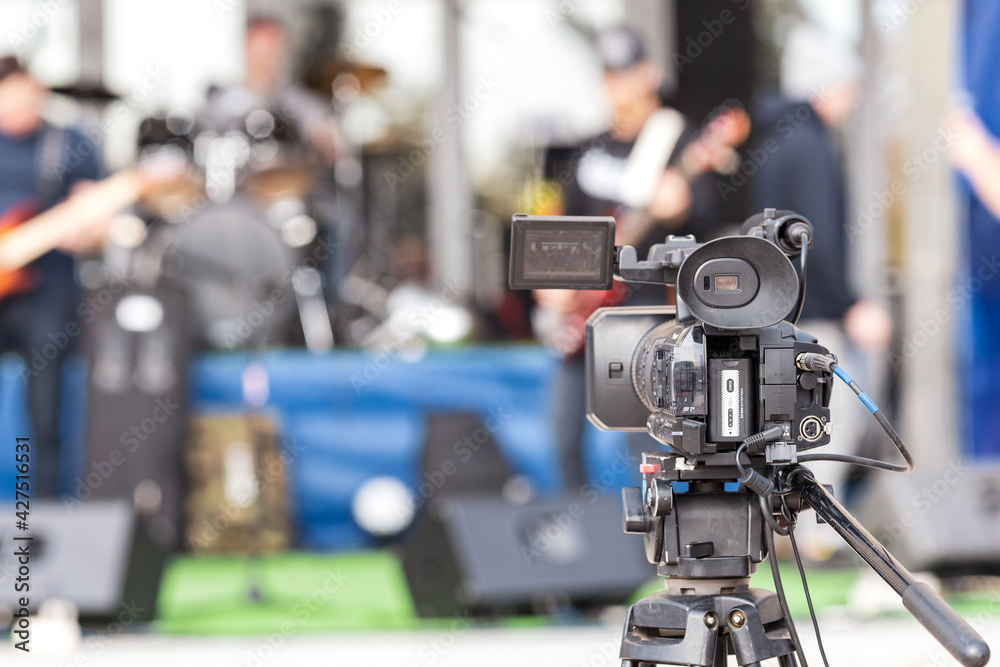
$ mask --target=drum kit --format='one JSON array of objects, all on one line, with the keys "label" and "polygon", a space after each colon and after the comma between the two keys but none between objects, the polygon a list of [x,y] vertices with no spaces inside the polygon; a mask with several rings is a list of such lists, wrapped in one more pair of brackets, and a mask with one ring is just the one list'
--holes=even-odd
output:
[{"label": "drum kit", "polygon": [[[173,115],[147,117],[139,127],[139,155],[166,151],[182,156],[188,165],[187,176],[146,195],[138,204],[138,214],[148,222],[141,244],[128,250],[128,266],[109,273],[130,272],[137,287],[148,289],[164,278],[186,291],[194,344],[205,349],[256,350],[266,346],[303,346],[318,353],[342,344],[379,347],[385,339],[441,339],[431,327],[415,332],[399,331],[396,324],[421,303],[405,298],[412,286],[384,265],[390,249],[374,224],[362,224],[362,161],[357,154],[341,156],[332,165],[327,154],[303,135],[293,117],[276,104],[236,95],[239,91],[213,92],[209,95],[209,112],[199,118]],[[362,67],[326,73],[334,106],[339,111],[381,80],[377,76],[361,77]],[[468,312],[456,304],[446,304],[447,315],[434,320],[462,320],[446,340],[464,337],[471,329]],[[352,170],[341,170],[342,163],[351,163]]]},{"label": "drum kit", "polygon": [[189,295],[194,333],[201,345],[213,349],[256,349],[267,345],[304,343],[312,351],[324,351],[333,347],[334,336],[323,288],[336,243],[316,220],[323,215],[321,189],[332,187],[322,176],[325,170],[319,155],[297,136],[294,126],[273,109],[254,108],[223,128],[207,129],[190,117],[147,118],[140,126],[140,153],[167,151],[182,154],[189,163],[188,176],[144,198],[139,204],[143,216],[153,221],[147,240],[136,254],[136,262],[154,265],[152,272],[182,285]]}]

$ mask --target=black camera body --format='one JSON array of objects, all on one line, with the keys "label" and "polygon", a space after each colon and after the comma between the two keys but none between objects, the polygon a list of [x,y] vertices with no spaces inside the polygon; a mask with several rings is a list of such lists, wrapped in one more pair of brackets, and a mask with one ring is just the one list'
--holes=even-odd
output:
[{"label": "black camera body", "polygon": [[673,307],[623,307],[600,309],[586,322],[587,415],[591,422],[605,430],[649,431],[657,440],[689,458],[736,449],[747,437],[776,425],[785,431],[784,440],[795,443],[798,452],[827,444],[831,434],[829,404],[832,386],[831,376],[797,369],[794,360],[803,352],[829,353],[811,337],[785,321],[764,328],[729,331],[694,322],[677,321]]},{"label": "black camera body", "polygon": [[769,210],[744,222],[745,235],[725,237],[699,245],[692,237],[668,237],[665,243],[653,246],[647,259],[640,261],[632,247],[612,247],[615,225],[613,218],[514,216],[512,238],[511,287],[607,289],[615,275],[626,281],[676,286],[677,306],[599,308],[586,324],[587,417],[601,430],[644,431],[690,461],[704,455],[735,451],[745,439],[775,425],[783,430],[782,445],[768,447],[768,452],[794,462],[794,453],[829,443],[831,430],[829,404],[832,388],[832,374],[797,369],[795,361],[802,352],[829,353],[812,337],[784,320],[795,310],[801,296],[799,279],[790,260],[811,237],[809,222],[790,212]]}]

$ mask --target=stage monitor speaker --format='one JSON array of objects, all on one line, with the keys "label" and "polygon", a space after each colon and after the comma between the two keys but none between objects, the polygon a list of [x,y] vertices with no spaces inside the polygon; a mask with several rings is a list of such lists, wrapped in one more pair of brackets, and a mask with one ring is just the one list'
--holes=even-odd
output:
[{"label": "stage monitor speaker", "polygon": [[478,494],[494,493],[499,496],[511,474],[510,467],[488,429],[476,414],[468,412],[428,414],[425,446],[421,462],[422,475],[421,482],[430,482],[435,488],[434,496],[469,493]]},{"label": "stage monitor speaker", "polygon": [[[153,620],[165,554],[149,537],[143,522],[139,520],[129,502],[120,501],[88,501],[70,509],[59,502],[32,502],[28,518],[29,531],[21,531],[14,528],[14,509],[11,505],[0,508],[0,515],[11,519],[0,524],[0,605],[16,609],[22,596],[30,600],[29,609],[34,612],[43,601],[56,598],[69,600],[77,606],[82,622],[104,623],[117,621],[123,624]],[[26,544],[29,552],[29,591],[15,591],[20,564],[15,551]],[[15,539],[30,536],[32,540]]]},{"label": "stage monitor speaker", "polygon": [[859,512],[864,524],[904,565],[914,570],[932,570],[942,574],[969,572],[995,573],[1000,571],[1000,467],[994,464],[981,466],[968,462],[954,461],[937,470],[920,469],[909,475],[880,475],[872,479],[872,488]]},{"label": "stage monitor speaker", "polygon": [[[167,548],[176,548],[181,544],[183,487],[181,450],[187,428],[186,391],[188,361],[191,351],[187,317],[187,295],[180,289],[161,283],[153,291],[125,290],[97,313],[87,337],[88,371],[85,462],[82,474],[69,484],[75,499],[126,499],[133,503],[141,515],[148,518],[151,536]],[[92,301],[100,305],[99,293]]]},{"label": "stage monitor speaker", "polygon": [[655,567],[646,561],[642,540],[622,532],[621,503],[617,497],[596,495],[537,501],[515,507],[501,500],[479,496],[455,496],[434,501],[403,550],[403,567],[419,614],[426,617],[447,616],[457,613],[545,612],[569,604],[584,606],[621,602],[656,575]]}]

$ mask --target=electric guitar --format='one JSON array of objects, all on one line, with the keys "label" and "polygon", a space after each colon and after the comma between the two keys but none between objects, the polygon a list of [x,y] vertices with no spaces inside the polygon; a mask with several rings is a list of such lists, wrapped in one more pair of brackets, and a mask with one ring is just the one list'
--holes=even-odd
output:
[{"label": "electric guitar", "polygon": [[88,187],[40,214],[30,202],[19,203],[0,216],[0,300],[30,290],[36,282],[29,263],[58,247],[68,234],[94,227],[143,197],[184,177],[187,169],[187,163],[176,155],[155,155]]},{"label": "electric guitar", "polygon": [[[628,297],[629,289],[625,283],[617,280],[609,291],[572,291],[553,299],[540,294],[538,319],[541,336],[547,347],[565,360],[580,355],[585,345],[585,324],[590,315],[600,308],[618,305]],[[739,159],[733,149],[745,141],[750,132],[750,121],[744,109],[726,107],[716,113],[699,136],[684,148],[676,168],[689,184],[708,171],[726,172]],[[657,226],[657,221],[646,208],[619,207],[610,213],[616,218],[616,245],[636,246]],[[662,175],[666,164],[657,166],[657,172],[650,177]]]}]

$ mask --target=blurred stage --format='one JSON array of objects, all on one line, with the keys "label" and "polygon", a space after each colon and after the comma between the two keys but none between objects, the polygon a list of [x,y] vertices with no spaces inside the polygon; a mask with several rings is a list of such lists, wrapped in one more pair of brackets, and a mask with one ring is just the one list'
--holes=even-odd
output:
[{"label": "blurred stage", "polygon": [[[460,634],[430,630],[414,632],[378,633],[355,633],[321,636],[312,635],[288,637],[277,651],[271,651],[267,640],[255,637],[229,638],[206,638],[123,635],[98,649],[73,655],[20,657],[9,645],[0,649],[0,660],[15,662],[18,658],[39,666],[89,665],[98,664],[108,667],[153,667],[195,664],[235,666],[304,667],[376,663],[382,667],[464,667],[471,664],[480,667],[609,667],[620,663],[616,656],[621,628],[618,622],[586,627],[523,629],[471,629]],[[956,664],[916,622],[907,618],[872,622],[825,617],[822,627],[827,655],[831,664],[858,667],[919,667]],[[987,642],[995,645],[1000,639],[1000,619],[978,627]],[[809,660],[821,664],[807,623],[801,625]]]}]

